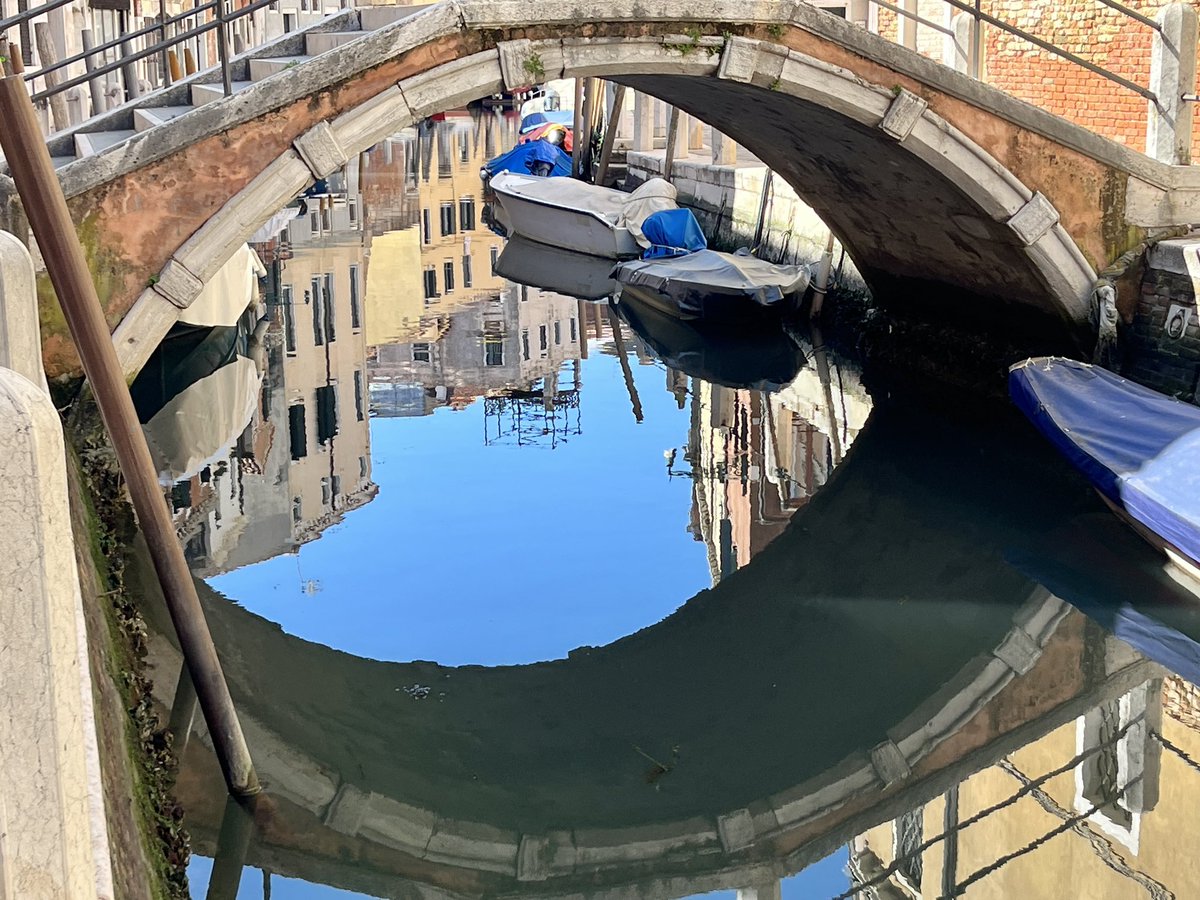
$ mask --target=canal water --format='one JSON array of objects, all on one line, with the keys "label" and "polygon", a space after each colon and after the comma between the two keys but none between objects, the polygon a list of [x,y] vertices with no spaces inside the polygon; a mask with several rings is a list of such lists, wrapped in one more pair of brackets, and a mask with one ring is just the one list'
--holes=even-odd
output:
[{"label": "canal water", "polygon": [[[478,897],[674,898],[708,894],[731,898],[1200,897],[1193,817],[1200,791],[1200,603],[1004,402],[904,385],[835,352],[817,332],[765,328],[737,337],[695,331],[630,303],[591,299],[607,275],[585,259],[563,264],[489,231],[478,166],[513,143],[512,121],[476,111],[392,136],[283,212],[252,246],[267,267],[261,306],[236,329],[190,330],[169,341],[134,388],[265,791],[249,811],[229,802],[201,719],[184,736],[177,790],[194,850],[188,873],[193,898]],[[170,717],[181,658],[166,627],[151,613],[150,661],[162,718]]]}]

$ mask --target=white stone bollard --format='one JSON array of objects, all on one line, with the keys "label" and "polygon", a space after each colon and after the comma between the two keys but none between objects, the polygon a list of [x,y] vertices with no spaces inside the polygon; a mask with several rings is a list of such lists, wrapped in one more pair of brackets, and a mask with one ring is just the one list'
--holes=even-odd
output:
[{"label": "white stone bollard", "polygon": [[97,897],[109,900],[113,894],[80,588],[70,518],[65,452],[60,417],[44,386],[31,260],[13,236],[0,232],[0,443],[0,703],[0,892],[5,899]]},{"label": "white stone bollard", "polygon": [[1195,103],[1182,100],[1182,95],[1194,93],[1196,87],[1197,49],[1197,13],[1189,4],[1176,2],[1162,7],[1156,18],[1162,28],[1152,34],[1150,88],[1159,100],[1148,102],[1146,154],[1169,165],[1189,165],[1194,109]]}]

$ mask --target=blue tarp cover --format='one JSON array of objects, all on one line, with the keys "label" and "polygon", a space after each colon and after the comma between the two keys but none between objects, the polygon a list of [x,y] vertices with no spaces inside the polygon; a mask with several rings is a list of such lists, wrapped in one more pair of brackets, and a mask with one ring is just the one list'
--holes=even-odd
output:
[{"label": "blue tarp cover", "polygon": [[647,217],[641,225],[642,233],[652,244],[643,254],[642,259],[669,258],[707,249],[706,239],[692,211],[684,207],[656,212]]},{"label": "blue tarp cover", "polygon": [[1015,403],[1037,427],[1107,497],[1134,518],[1195,561],[1200,561],[1200,408],[1178,401],[1126,380],[1102,368],[1067,359],[1039,357],[1011,368],[1008,387]]},{"label": "blue tarp cover", "polygon": [[525,116],[521,121],[518,133],[525,134],[543,125],[550,123],[565,125],[569,128],[573,126],[575,113],[571,110],[553,110],[555,111],[538,112]]},{"label": "blue tarp cover", "polygon": [[523,174],[531,173],[535,164],[539,162],[547,162],[552,165],[551,176],[566,177],[571,176],[571,157],[556,146],[545,141],[530,141],[496,157],[484,164],[483,169],[488,179],[500,171],[507,171]]}]

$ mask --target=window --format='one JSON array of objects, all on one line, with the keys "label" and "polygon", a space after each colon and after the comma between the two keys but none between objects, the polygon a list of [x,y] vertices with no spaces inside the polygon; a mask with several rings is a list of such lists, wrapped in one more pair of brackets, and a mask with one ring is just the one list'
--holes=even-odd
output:
[{"label": "window", "polygon": [[468,288],[472,287],[472,273],[471,258],[469,254],[464,254],[462,258],[462,279],[464,288]]},{"label": "window", "polygon": [[554,342],[557,346],[561,344],[561,322],[557,320],[553,324]]},{"label": "window", "polygon": [[319,213],[317,210],[313,210],[310,214],[310,229],[313,235],[319,234],[321,229],[321,225]]},{"label": "window", "polygon": [[441,205],[440,214],[441,236],[447,236],[452,235],[456,232],[455,225],[455,213],[454,204],[450,202],[443,202]]},{"label": "window", "polygon": [[297,350],[297,342],[293,292],[292,285],[284,285],[281,289],[281,304],[283,308],[285,339],[285,348],[288,355],[294,355]]},{"label": "window", "polygon": [[335,474],[331,476],[331,486],[332,502],[335,507],[337,504],[337,499],[341,494],[341,479],[340,475]]},{"label": "window", "polygon": [[577,320],[573,317],[569,321],[570,329],[570,342],[574,344],[577,340]]},{"label": "window", "polygon": [[322,299],[324,310],[324,323],[326,340],[331,343],[335,340],[334,292],[334,276],[330,273],[324,274]]},{"label": "window", "polygon": [[321,210],[322,228],[324,232],[332,231],[332,202],[323,205]]},{"label": "window", "polygon": [[349,222],[351,228],[356,228],[358,219],[357,201],[353,200],[348,200],[347,207]]},{"label": "window", "polygon": [[299,524],[302,519],[302,498],[298,496],[292,498],[292,516],[294,524]]},{"label": "window", "polygon": [[427,301],[438,297],[436,269],[431,265],[427,265],[424,270],[424,296]]},{"label": "window", "polygon": [[338,419],[336,389],[336,385],[331,384],[316,388],[317,441],[321,444],[328,444],[338,434]]},{"label": "window", "polygon": [[484,336],[485,366],[492,367],[502,366],[504,362],[505,323],[501,321],[489,321],[484,323]]},{"label": "window", "polygon": [[522,356],[524,360],[530,360],[530,349],[528,329],[523,329],[521,334]]},{"label": "window", "polygon": [[464,133],[459,136],[459,154],[461,163],[469,163],[470,159],[470,142],[469,137]]},{"label": "window", "polygon": [[359,457],[359,467],[360,479],[366,479],[368,476],[368,462],[367,457],[364,455]]},{"label": "window", "polygon": [[187,509],[192,505],[191,486],[191,480],[181,482],[173,486],[171,493],[171,500],[173,512]]},{"label": "window", "polygon": [[363,421],[365,416],[364,401],[364,382],[362,369],[354,371],[354,390],[356,413],[356,421]]},{"label": "window", "polygon": [[422,242],[429,245],[432,241],[431,222],[431,212],[427,207],[421,210],[422,224]]},{"label": "window", "polygon": [[359,329],[362,327],[361,322],[361,315],[359,291],[359,268],[356,264],[349,267],[349,282],[350,304],[351,323],[352,329]]},{"label": "window", "polygon": [[460,199],[459,204],[459,223],[462,231],[471,231],[475,229],[475,201],[473,197],[465,197]]},{"label": "window", "polygon": [[539,341],[540,351],[545,352],[548,348],[548,331],[547,326],[544,324],[539,326]]},{"label": "window", "polygon": [[897,873],[910,889],[919,894],[921,887],[923,868],[922,854],[917,850],[923,842],[923,828],[924,806],[922,805],[901,815],[893,822],[894,844],[894,860],[897,864]]},{"label": "window", "polygon": [[420,342],[412,344],[412,354],[414,362],[431,363],[431,344],[427,342]]},{"label": "window", "polygon": [[313,324],[314,344],[320,346],[324,344],[325,336],[325,328],[323,319],[325,306],[322,295],[322,281],[320,277],[312,277],[310,285],[310,290],[306,299],[311,305]]},{"label": "window", "polygon": [[322,501],[323,505],[327,506],[331,505],[332,499],[332,494],[330,481],[329,477],[323,477],[321,481]]},{"label": "window", "polygon": [[490,256],[491,274],[496,276],[496,267],[499,255],[499,248],[493,245],[490,249]]},{"label": "window", "polygon": [[299,460],[307,456],[306,421],[306,413],[304,403],[291,405],[288,410],[289,420],[289,436],[291,456],[292,460]]},{"label": "window", "polygon": [[296,29],[297,19],[297,14],[293,13],[284,13],[283,17],[284,25],[284,33],[290,33]]},{"label": "window", "polygon": [[443,262],[443,276],[444,292],[447,294],[453,293],[455,287],[453,263],[450,259]]}]

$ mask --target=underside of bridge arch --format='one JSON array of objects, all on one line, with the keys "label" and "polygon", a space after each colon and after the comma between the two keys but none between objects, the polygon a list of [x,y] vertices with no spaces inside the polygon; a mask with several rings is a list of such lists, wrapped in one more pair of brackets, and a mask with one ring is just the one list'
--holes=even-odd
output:
[{"label": "underside of bridge arch", "polygon": [[867,126],[829,108],[801,98],[747,84],[711,78],[647,75],[614,79],[685,110],[737,141],[783,178],[838,236],[880,302],[903,309],[936,313],[972,326],[1045,342],[1070,341],[1077,326],[1076,310],[1065,302],[1026,251],[1026,246],[1008,224],[985,213],[950,174],[939,171],[880,128]]}]

